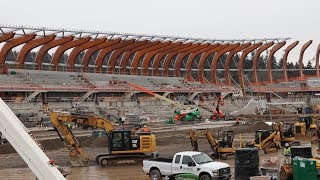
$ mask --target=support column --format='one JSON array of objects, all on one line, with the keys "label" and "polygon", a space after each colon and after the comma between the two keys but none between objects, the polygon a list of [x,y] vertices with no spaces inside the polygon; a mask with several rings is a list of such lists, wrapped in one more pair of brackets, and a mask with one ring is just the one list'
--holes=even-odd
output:
[{"label": "support column", "polygon": [[151,52],[157,49],[161,49],[160,48],[168,46],[168,45],[172,43],[170,42],[160,42],[160,43],[156,45],[140,51],[136,53],[136,56],[135,54],[133,61],[132,59],[131,69],[131,73],[134,75],[138,75],[138,66],[140,61],[143,61],[143,56],[147,57],[147,53]]},{"label": "support column", "polygon": [[226,60],[225,69],[226,67],[225,73],[225,77],[227,85],[231,85],[231,81],[229,77],[230,77],[229,68],[230,70],[230,64],[231,60],[234,55],[235,54],[250,46],[252,44],[250,43],[245,43],[236,48],[231,51],[228,55]]},{"label": "support column", "polygon": [[320,43],[317,48],[316,55],[316,77],[320,78],[318,77],[320,77],[319,66],[319,61],[320,47]]},{"label": "support column", "polygon": [[82,59],[82,62],[81,62],[83,69],[84,72],[87,72],[89,63],[91,57],[95,52],[110,46],[117,44],[122,40],[120,39],[110,39],[105,42],[96,46],[94,46],[88,49],[85,53]]},{"label": "support column", "polygon": [[282,42],[273,46],[271,50],[267,61],[268,77],[269,83],[273,83],[272,72],[272,65],[274,54],[281,48],[286,44],[285,40],[284,42]]},{"label": "support column", "polygon": [[7,55],[10,51],[13,48],[29,41],[35,38],[36,36],[36,34],[29,34],[27,35],[22,36],[12,39],[8,40],[1,49],[0,54],[0,65],[2,65],[6,62],[5,61]]},{"label": "support column", "polygon": [[60,58],[61,58],[64,52],[71,48],[78,46],[87,42],[90,41],[91,37],[85,37],[87,38],[82,38],[71,41],[61,45],[58,47],[53,56],[51,64],[53,64],[56,68],[60,62]]},{"label": "support column", "polygon": [[191,44],[191,46],[186,47],[176,52],[169,53],[165,58],[164,61],[162,69],[163,69],[163,74],[162,72],[163,76],[164,76],[168,77],[169,75],[169,66],[171,61],[174,56],[179,54],[182,53],[183,53],[198,47],[199,45],[200,47],[200,43],[198,44]]},{"label": "support column", "polygon": [[96,93],[96,91],[87,91],[89,92],[85,92],[87,93],[85,94],[81,97],[79,101],[82,102],[88,98],[91,94]]},{"label": "support column", "polygon": [[287,69],[287,59],[288,55],[293,48],[300,42],[298,41],[296,41],[294,42],[286,48],[283,58],[283,73],[284,81],[287,82],[288,82]]},{"label": "support column", "polygon": [[260,47],[259,48],[256,53],[253,60],[253,77],[254,83],[252,84],[257,85],[258,85],[259,80],[258,79],[258,75],[257,71],[258,61],[261,53],[270,47],[274,44],[274,42],[270,42],[268,43],[267,43],[263,45]]},{"label": "support column", "polygon": [[43,61],[43,58],[45,55],[50,49],[63,44],[69,42],[73,40],[74,36],[68,36],[66,37],[62,37],[62,38],[50,41],[42,46],[38,52],[35,59],[35,63],[38,67],[38,69],[40,69]]},{"label": "support column", "polygon": [[[210,45],[206,48],[202,49],[192,53],[191,54],[188,58],[187,60],[186,69],[186,80],[189,81],[193,81],[192,74],[192,64],[196,56],[198,56],[198,55],[206,52],[207,51],[211,51],[219,46],[225,46],[227,45],[213,44],[211,45]],[[199,67],[198,65],[198,69],[199,71]],[[200,58],[201,60],[201,57]]]},{"label": "support column", "polygon": [[[240,44],[238,43],[234,43],[236,44],[232,44],[226,47],[219,48],[216,52],[217,52],[214,56],[211,67],[211,74],[212,78],[211,82],[215,84],[218,84],[218,80],[217,71],[216,72],[218,62],[221,56],[227,52],[231,51],[232,49],[237,48]],[[203,73],[202,73],[203,78],[203,82],[205,78]],[[203,69],[202,71],[203,72]]]},{"label": "support column", "polygon": [[180,43],[172,43],[168,44],[168,45],[161,48],[155,50],[148,53],[147,54],[143,60],[142,65],[142,75],[146,75],[146,77],[149,73],[149,65],[152,58],[159,53],[160,53],[167,50],[178,46],[182,44]]},{"label": "support column", "polygon": [[239,75],[240,85],[242,89],[244,94],[245,94],[245,89],[244,91],[245,85],[244,78],[243,67],[243,63],[245,59],[248,54],[256,49],[262,45],[262,42],[254,44],[249,47],[245,49],[240,58],[238,65]]},{"label": "support column", "polygon": [[105,58],[108,53],[120,48],[126,46],[135,42],[134,38],[129,40],[125,40],[121,41],[117,44],[110,46],[107,47],[101,50],[100,51],[96,59],[96,72],[101,73],[102,69],[102,66]]},{"label": "support column", "polygon": [[70,65],[70,71],[74,71],[74,65],[79,54],[83,51],[92,47],[96,46],[105,42],[106,40],[106,38],[102,38],[100,39],[96,39],[85,43],[75,47],[71,52],[69,58],[68,56],[67,63],[69,67]]},{"label": "support column", "polygon": [[303,70],[303,58],[305,50],[311,45],[312,41],[313,40],[309,40],[308,42],[303,45],[300,51],[299,60],[299,74],[301,79],[305,78],[304,77]]},{"label": "support column", "polygon": [[57,36],[55,35],[48,35],[50,36],[46,36],[36,39],[34,39],[26,43],[21,49],[19,53],[17,58],[17,62],[19,65],[23,65],[25,61],[25,59],[28,53],[33,49],[39,46],[49,42],[53,40]]},{"label": "support column", "polygon": [[172,93],[173,92],[165,92],[162,96],[166,98],[168,95]]},{"label": "support column", "polygon": [[191,101],[201,92],[193,92],[193,94],[188,97],[188,100]]},{"label": "support column", "polygon": [[181,45],[176,47],[163,52],[159,53],[156,57],[153,64],[153,76],[159,76],[159,68],[161,60],[165,60],[164,56],[168,56],[170,53],[177,52],[182,49],[188,47],[192,45],[192,43],[187,43],[185,44],[181,44]]},{"label": "support column", "polygon": [[27,97],[22,101],[24,103],[28,103],[30,101],[39,94],[43,92],[47,92],[45,91],[35,91]]}]

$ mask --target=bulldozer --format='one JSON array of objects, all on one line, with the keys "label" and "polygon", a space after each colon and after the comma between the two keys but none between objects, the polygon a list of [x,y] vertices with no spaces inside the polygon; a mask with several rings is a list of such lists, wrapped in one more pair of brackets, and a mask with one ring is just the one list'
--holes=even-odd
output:
[{"label": "bulldozer", "polygon": [[228,156],[236,154],[235,153],[235,147],[233,142],[234,136],[234,132],[232,131],[219,131],[218,134],[218,139],[215,139],[208,129],[198,129],[194,130],[190,129],[189,134],[192,146],[194,151],[198,151],[198,142],[197,140],[199,136],[205,136],[208,141],[213,152],[211,156],[214,158],[218,157],[224,160],[228,158]]}]

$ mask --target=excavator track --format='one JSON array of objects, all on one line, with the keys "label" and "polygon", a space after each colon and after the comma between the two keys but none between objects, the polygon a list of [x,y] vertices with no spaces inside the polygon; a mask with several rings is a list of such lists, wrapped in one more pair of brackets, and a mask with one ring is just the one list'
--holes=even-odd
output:
[{"label": "excavator track", "polygon": [[141,164],[143,160],[151,157],[150,155],[142,154],[104,154],[96,156],[96,163],[102,166],[114,166],[126,164]]}]

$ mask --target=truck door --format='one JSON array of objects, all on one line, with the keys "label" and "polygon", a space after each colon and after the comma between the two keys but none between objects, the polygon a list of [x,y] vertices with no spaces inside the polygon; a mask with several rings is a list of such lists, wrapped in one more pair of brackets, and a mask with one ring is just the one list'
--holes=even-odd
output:
[{"label": "truck door", "polygon": [[[182,169],[182,173],[189,173],[196,174],[197,170],[196,165],[194,161],[190,156],[184,155],[182,159],[181,165]],[[187,164],[191,164],[190,163],[194,165],[195,166],[190,166]]]},{"label": "truck door", "polygon": [[179,174],[183,173],[181,163],[181,155],[176,155],[174,159],[174,162],[172,164],[172,174]]}]

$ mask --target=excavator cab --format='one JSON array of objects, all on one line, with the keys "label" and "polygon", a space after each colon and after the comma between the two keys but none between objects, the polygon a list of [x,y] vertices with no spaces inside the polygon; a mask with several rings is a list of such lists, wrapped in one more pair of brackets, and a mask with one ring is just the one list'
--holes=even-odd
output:
[{"label": "excavator cab", "polygon": [[268,130],[257,130],[255,133],[255,138],[254,142],[255,144],[259,144],[263,141],[270,136],[270,131]]},{"label": "excavator cab", "polygon": [[290,122],[284,122],[283,125],[283,137],[282,137],[283,139],[292,138],[294,139],[294,123]]},{"label": "excavator cab", "polygon": [[298,134],[305,135],[307,130],[309,129],[311,124],[312,124],[312,119],[311,115],[301,115],[299,118],[299,122],[298,122],[294,125],[295,127],[295,134]]},{"label": "excavator cab", "polygon": [[218,134],[218,143],[220,148],[232,148],[233,146],[234,132],[232,131],[219,131]]}]

